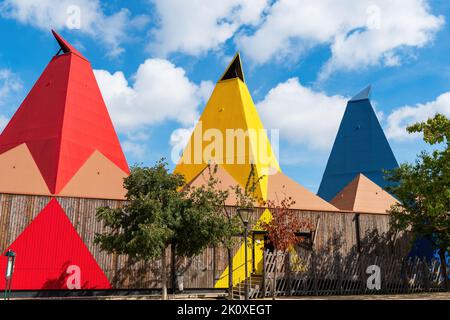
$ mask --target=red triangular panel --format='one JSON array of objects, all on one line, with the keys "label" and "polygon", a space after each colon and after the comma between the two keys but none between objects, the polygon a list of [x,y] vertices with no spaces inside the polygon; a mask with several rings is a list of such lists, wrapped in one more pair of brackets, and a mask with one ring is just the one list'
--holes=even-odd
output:
[{"label": "red triangular panel", "polygon": [[123,153],[111,120],[101,94],[89,62],[85,60],[73,57],[71,63],[71,70],[69,78],[69,83],[62,135],[62,142],[60,152],[60,159],[58,171],[58,179],[56,191],[58,194],[67,183],[92,154],[96,149],[100,152],[125,172],[129,172],[128,166]]},{"label": "red triangular panel", "polygon": [[[53,199],[11,245],[5,252],[10,249],[16,253],[16,259],[12,284],[12,290],[52,290],[59,289],[68,290],[67,281],[74,283],[70,277],[71,268],[80,268],[80,289],[110,289],[111,285],[103,272],[67,217],[57,200]],[[4,276],[6,268],[6,257],[0,257],[0,290],[5,289],[5,281]]]},{"label": "red triangular panel", "polygon": [[91,67],[90,63],[80,55],[63,39],[55,33],[56,38],[66,53],[53,58],[0,136],[0,154],[22,143],[26,143],[38,167],[52,194],[58,194],[96,149],[103,154],[125,172],[129,174],[129,169],[118,139]]},{"label": "red triangular panel", "polygon": [[61,143],[61,134],[64,114],[68,80],[70,71],[70,55],[61,55],[53,58],[31,90],[0,136],[0,154],[22,143],[26,143],[49,188],[50,192],[54,192],[56,182],[56,178],[59,154],[59,147]]}]

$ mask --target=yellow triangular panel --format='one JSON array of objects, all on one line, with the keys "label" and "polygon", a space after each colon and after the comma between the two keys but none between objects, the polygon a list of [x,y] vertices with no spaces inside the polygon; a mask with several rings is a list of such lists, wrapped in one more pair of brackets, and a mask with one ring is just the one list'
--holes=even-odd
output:
[{"label": "yellow triangular panel", "polygon": [[[174,172],[184,174],[187,184],[200,173],[208,163],[215,163],[223,167],[243,188],[246,184],[253,164],[256,176],[261,177],[266,176],[270,173],[281,171],[279,165],[271,147],[267,134],[261,122],[246,84],[238,77],[237,77],[219,81],[216,86],[195,129],[179,163]],[[259,181],[256,190],[257,196],[267,201],[267,176]]]},{"label": "yellow triangular panel", "polygon": [[[244,280],[245,280],[245,244],[242,244],[233,258],[233,287]],[[263,257],[264,249],[264,240],[263,236],[259,237],[261,238],[255,237],[254,252],[255,264],[255,268],[258,272],[262,270]],[[226,268],[221,275],[215,284],[215,288],[228,288],[228,279],[229,267]],[[251,273],[252,259],[252,246],[253,248],[252,238],[249,237],[248,242],[247,254],[248,272],[249,277]],[[272,218],[270,211],[266,209],[257,222],[264,222],[268,223]]]}]

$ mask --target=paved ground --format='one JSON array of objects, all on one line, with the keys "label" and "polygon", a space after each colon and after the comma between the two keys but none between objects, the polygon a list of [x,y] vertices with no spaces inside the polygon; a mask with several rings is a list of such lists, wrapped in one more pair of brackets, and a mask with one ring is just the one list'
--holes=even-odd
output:
[{"label": "paved ground", "polygon": [[[392,295],[367,295],[345,296],[331,296],[309,297],[277,297],[277,300],[450,300],[450,292],[445,293],[426,293],[414,294]],[[63,299],[75,300],[79,299],[84,300],[159,300],[161,297],[152,295],[148,296],[142,295],[144,296],[119,296],[97,297],[82,297],[60,298],[35,298],[38,299],[58,300]],[[209,300],[224,299],[224,294],[219,294],[215,293],[213,294],[199,294],[169,295],[169,299],[184,300],[202,300],[204,299]],[[271,298],[267,298],[263,300],[271,300]]]},{"label": "paved ground", "polygon": [[[344,296],[331,296],[309,297],[277,297],[276,300],[450,300],[450,292],[446,293],[426,293],[414,294],[392,295],[366,295]],[[221,294],[205,294],[197,295],[191,294],[193,295],[183,295],[169,296],[169,299],[183,300],[212,299],[223,299],[225,295]],[[123,299],[121,298],[130,299],[144,300],[149,299],[159,299],[159,297],[151,296],[140,296],[138,297],[109,297],[106,299]],[[263,300],[271,300],[271,298],[267,298]]]},{"label": "paved ground", "polygon": [[426,293],[414,294],[392,295],[367,295],[345,296],[332,296],[310,297],[292,297],[294,298],[286,297],[287,298],[282,297],[276,298],[282,300],[450,300],[450,292],[445,293]]}]

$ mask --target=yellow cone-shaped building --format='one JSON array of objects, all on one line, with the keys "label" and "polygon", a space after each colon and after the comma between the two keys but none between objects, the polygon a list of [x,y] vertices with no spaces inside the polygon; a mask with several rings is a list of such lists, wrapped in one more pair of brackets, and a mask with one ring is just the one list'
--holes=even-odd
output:
[{"label": "yellow cone-shaped building", "polygon": [[[240,185],[243,189],[248,181],[252,168],[257,179],[255,195],[259,200],[266,201],[289,196],[296,200],[296,208],[312,210],[337,210],[334,206],[321,199],[287,177],[281,172],[277,159],[258,114],[246,84],[239,53],[237,54],[217,84],[200,118],[177,166],[175,172],[184,175],[186,182],[191,185],[198,185],[206,182],[205,169],[210,162],[219,165],[218,178],[230,185],[222,186],[227,189],[231,186]],[[233,259],[233,280],[235,285],[250,275],[245,275],[245,249],[243,244],[238,250]],[[264,243],[263,239],[259,238],[253,243],[249,243],[253,248],[255,264],[261,266]],[[228,286],[228,268],[225,268],[215,286],[220,289]],[[269,211],[265,210],[259,220],[268,220],[272,218]],[[249,264],[252,258],[249,253]]]},{"label": "yellow cone-shaped building", "polygon": [[[266,133],[258,115],[251,96],[244,80],[239,54],[237,54],[228,68],[217,84],[185,150],[181,160],[175,171],[184,175],[187,182],[189,182],[201,173],[209,163],[215,163],[222,167],[225,171],[241,185],[245,186],[253,163],[256,177],[266,176],[270,173],[280,171],[277,160],[273,152]],[[258,183],[256,190],[257,196],[263,200],[267,200],[267,178],[262,178]]]}]

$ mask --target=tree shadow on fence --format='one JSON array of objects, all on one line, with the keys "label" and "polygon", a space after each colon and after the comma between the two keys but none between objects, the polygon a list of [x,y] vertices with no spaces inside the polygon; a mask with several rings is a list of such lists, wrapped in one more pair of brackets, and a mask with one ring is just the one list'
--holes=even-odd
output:
[{"label": "tree shadow on fence", "polygon": [[118,259],[123,259],[123,263],[114,270],[111,283],[114,288],[141,289],[143,288],[148,289],[160,288],[161,278],[160,274],[161,268],[161,262],[156,260],[154,261],[142,262],[144,261],[137,262],[130,258],[122,256]]},{"label": "tree shadow on fence", "polygon": [[[280,295],[334,295],[357,294],[404,293],[414,292],[437,291],[443,290],[443,282],[440,278],[439,265],[438,261],[425,261],[418,258],[411,259],[406,257],[410,249],[411,237],[406,234],[396,234],[389,232],[381,234],[376,229],[366,232],[359,242],[346,251],[342,232],[335,232],[323,247],[297,254],[302,257],[295,260],[302,265],[298,266],[292,265],[292,258],[284,260],[290,265],[283,264],[278,270],[275,294]],[[267,281],[266,292],[272,292],[273,282]]]}]

